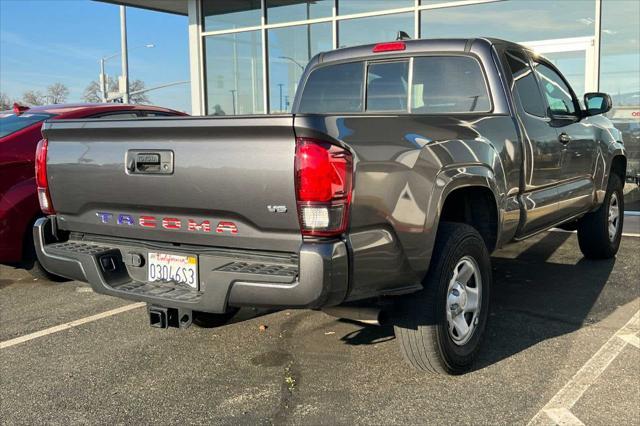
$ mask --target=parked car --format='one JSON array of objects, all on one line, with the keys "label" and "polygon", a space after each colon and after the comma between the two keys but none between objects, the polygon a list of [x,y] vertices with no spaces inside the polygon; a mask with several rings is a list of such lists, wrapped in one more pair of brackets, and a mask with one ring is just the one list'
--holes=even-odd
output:
[{"label": "parked car", "polygon": [[13,110],[0,111],[0,263],[9,263],[22,262],[36,277],[50,276],[36,260],[31,229],[36,219],[42,215],[37,200],[34,170],[36,145],[41,138],[42,123],[47,120],[87,118],[102,119],[117,119],[172,116],[185,114],[174,110],[144,105],[102,104],[49,105],[45,106],[27,107],[15,104]]},{"label": "parked car", "polygon": [[604,115],[611,107],[611,98],[605,93],[586,93],[583,110],[570,85],[551,62],[520,45],[496,39],[399,41],[341,49],[316,55],[304,71],[291,115],[230,117],[184,117],[147,121],[48,121],[38,156],[38,188],[46,218],[38,219],[33,230],[40,261],[50,272],[90,283],[95,291],[147,303],[151,326],[166,328],[224,323],[237,307],[313,308],[352,318],[379,320],[379,311],[355,305],[361,300],[379,300],[393,322],[398,342],[406,360],[419,371],[458,373],[468,370],[478,350],[487,321],[492,284],[490,252],[556,226],[576,226],[580,248],[587,259],[613,258],[621,241],[626,160],[620,133]]}]

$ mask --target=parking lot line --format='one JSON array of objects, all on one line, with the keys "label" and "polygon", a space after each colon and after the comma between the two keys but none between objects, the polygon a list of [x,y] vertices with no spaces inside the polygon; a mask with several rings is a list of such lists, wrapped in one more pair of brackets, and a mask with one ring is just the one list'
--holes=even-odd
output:
[{"label": "parking lot line", "polygon": [[[574,231],[559,229],[561,228],[553,228],[548,231],[553,232],[568,233],[577,234],[577,231],[573,230]],[[621,236],[628,237],[634,237],[636,238],[640,237],[640,233],[624,232],[622,232]]]},{"label": "parking lot line", "polygon": [[636,311],[632,318],[611,337],[580,369],[563,387],[531,420],[528,425],[548,424],[550,418],[555,424],[570,425],[583,425],[580,420],[572,414],[570,410],[586,391],[628,344],[634,344],[634,339],[629,339],[628,335],[635,337],[640,325],[640,311]]},{"label": "parking lot line", "polygon": [[0,349],[4,349],[10,347],[41,337],[69,329],[91,322],[142,307],[146,306],[146,303],[142,302],[127,305],[97,314],[62,324],[12,339],[0,342]]}]

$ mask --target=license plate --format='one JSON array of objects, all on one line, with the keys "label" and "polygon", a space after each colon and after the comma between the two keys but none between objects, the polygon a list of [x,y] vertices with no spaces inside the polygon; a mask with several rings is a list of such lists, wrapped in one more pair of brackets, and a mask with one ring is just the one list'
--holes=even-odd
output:
[{"label": "license plate", "polygon": [[148,255],[148,281],[169,281],[186,284],[193,288],[197,288],[198,279],[197,256],[178,255],[150,252]]}]

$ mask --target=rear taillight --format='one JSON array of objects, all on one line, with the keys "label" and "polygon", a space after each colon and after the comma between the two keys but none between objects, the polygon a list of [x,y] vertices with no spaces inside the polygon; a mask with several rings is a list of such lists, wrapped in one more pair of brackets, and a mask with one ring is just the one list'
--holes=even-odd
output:
[{"label": "rear taillight", "polygon": [[310,236],[336,236],[345,232],[348,225],[349,206],[351,201],[353,166],[351,153],[345,149],[327,142],[308,138],[296,138],[295,179],[298,214],[303,235]]},{"label": "rear taillight", "polygon": [[38,144],[36,151],[35,172],[38,198],[41,210],[46,214],[55,214],[51,200],[49,189],[47,174],[47,167],[46,163],[47,159],[48,143],[48,139],[41,139]]}]

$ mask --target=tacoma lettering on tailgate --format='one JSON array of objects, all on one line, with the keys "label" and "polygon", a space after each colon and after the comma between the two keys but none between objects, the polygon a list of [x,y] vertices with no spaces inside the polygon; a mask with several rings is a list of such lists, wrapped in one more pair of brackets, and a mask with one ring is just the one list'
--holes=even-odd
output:
[{"label": "tacoma lettering on tailgate", "polygon": [[[136,216],[127,214],[116,214],[109,212],[97,212],[96,215],[103,224],[114,224],[126,226],[138,226],[143,228],[152,229],[158,228],[170,230],[176,230],[185,229],[192,232],[212,233],[212,229],[211,221],[207,220],[181,219],[173,217],[158,217],[147,215]],[[238,229],[235,223],[227,221],[221,221],[216,224],[215,232],[220,233],[234,235],[238,235]]]}]

